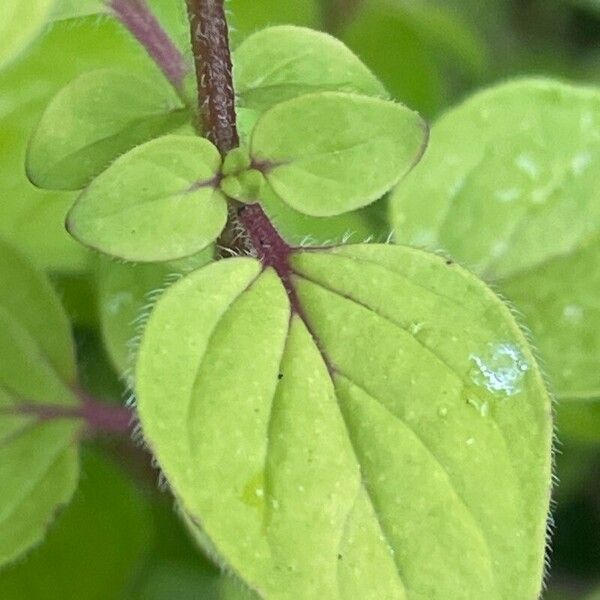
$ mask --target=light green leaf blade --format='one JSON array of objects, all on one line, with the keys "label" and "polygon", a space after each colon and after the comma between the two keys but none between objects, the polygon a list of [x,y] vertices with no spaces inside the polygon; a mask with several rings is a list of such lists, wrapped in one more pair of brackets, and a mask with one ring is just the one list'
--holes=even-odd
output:
[{"label": "light green leaf blade", "polygon": [[297,253],[292,260],[293,311],[283,285],[271,270],[262,271],[259,262],[243,258],[220,261],[193,273],[168,290],[155,307],[144,336],[137,364],[138,409],[145,435],[178,498],[207,545],[230,570],[263,598],[387,598],[532,600],[541,587],[550,479],[551,416],[549,399],[529,347],[508,309],[475,277],[440,258],[407,248],[373,245]]},{"label": "light green leaf blade", "polygon": [[595,186],[600,173],[600,92],[544,80],[522,80],[493,88],[478,94],[440,119],[433,127],[430,146],[419,166],[399,185],[392,199],[391,215],[398,242],[444,250],[495,285],[516,306],[533,335],[557,395],[562,398],[600,396],[600,308],[596,300],[600,289],[600,204]]},{"label": "light green leaf blade", "polygon": [[90,451],[83,453],[81,483],[70,506],[60,515],[44,543],[22,561],[0,572],[0,596],[5,600],[41,599],[48,600],[68,600],[78,598],[89,600],[103,600],[130,597],[124,594],[137,574],[151,541],[152,523],[148,502],[120,468]]},{"label": "light green leaf blade", "polygon": [[109,12],[107,4],[104,0],[58,0],[55,5],[52,15],[53,20],[57,21],[76,18],[80,18],[85,16],[103,14]]},{"label": "light green leaf blade", "polygon": [[96,279],[98,294],[98,308],[102,335],[106,349],[114,366],[121,375],[130,374],[143,326],[154,302],[168,286],[186,273],[212,260],[213,252],[210,248],[198,255],[175,263],[141,264],[122,264],[105,259],[100,261],[96,273]]},{"label": "light green leaf blade", "polygon": [[364,64],[341,42],[328,34],[301,27],[287,26],[274,26],[255,33],[246,39],[236,50],[233,57],[236,90],[241,106],[261,112],[280,102],[308,93],[323,91],[351,92],[381,97],[387,97],[385,88]]},{"label": "light green leaf blade", "polygon": [[219,152],[208,140],[199,137],[168,135],[137,147],[118,159],[86,188],[68,215],[67,224],[70,233],[85,245],[110,255],[134,262],[158,262],[183,258],[198,253],[214,241],[221,232],[226,222],[227,208],[225,199],[215,188],[215,179],[220,169],[221,159]]},{"label": "light green leaf blade", "polygon": [[114,69],[102,69],[83,74],[59,91],[46,109],[30,141],[26,161],[28,177],[37,186],[48,189],[78,190],[84,187],[116,158],[138,145],[175,129],[189,119],[188,110],[183,108],[174,91],[164,81],[141,77],[128,72]]},{"label": "light green leaf blade", "polygon": [[68,235],[64,226],[65,216],[75,199],[73,193],[40,191],[27,180],[23,166],[28,140],[46,105],[57,91],[82,72],[108,66],[118,66],[139,73],[145,73],[153,68],[143,50],[128,36],[124,35],[121,26],[113,20],[90,18],[54,24],[25,58],[0,73],[0,95],[2,99],[0,110],[0,235],[10,239],[40,266],[55,271],[74,273],[88,269],[89,252]]},{"label": "light green leaf blade", "polygon": [[21,0],[4,0],[2,10],[2,18],[0,22],[0,69],[15,60],[39,35],[49,20],[56,0],[33,0],[25,2]]},{"label": "light green leaf blade", "polygon": [[49,407],[72,407],[77,403],[72,390],[74,382],[74,351],[66,318],[47,280],[9,246],[2,242],[0,246],[0,364],[0,479],[3,483],[3,492],[0,496],[0,565],[10,562],[41,540],[58,507],[68,501],[76,486],[78,471],[76,436],[81,425],[73,419],[61,420],[44,419],[31,409],[40,403]]},{"label": "light green leaf blade", "polygon": [[36,340],[51,366],[65,382],[73,384],[75,380],[75,354],[68,319],[48,279],[40,272],[19,252],[0,238],[0,308],[12,316],[12,320],[17,322]]},{"label": "light green leaf blade", "polygon": [[427,127],[418,115],[404,106],[376,98],[343,93],[325,92],[305,95],[279,104],[267,111],[259,120],[251,136],[250,151],[256,164],[263,165],[267,180],[282,200],[298,211],[313,216],[331,216],[354,210],[372,203],[384,194],[408,172],[421,156],[427,141]]}]

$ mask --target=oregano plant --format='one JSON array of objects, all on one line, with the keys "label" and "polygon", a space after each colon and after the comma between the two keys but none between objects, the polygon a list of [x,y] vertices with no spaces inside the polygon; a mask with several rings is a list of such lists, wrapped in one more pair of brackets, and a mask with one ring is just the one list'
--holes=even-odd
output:
[{"label": "oregano plant", "polygon": [[[49,278],[10,242],[0,241],[0,480],[0,566],[6,567],[42,541],[56,511],[70,501],[78,486],[79,450],[86,437],[137,432],[174,498],[178,519],[211,567],[211,594],[228,599],[535,600],[541,596],[546,569],[553,444],[552,394],[575,411],[581,401],[595,406],[598,398],[598,211],[594,186],[599,164],[600,91],[544,79],[522,79],[479,92],[429,125],[419,113],[392,97],[377,77],[345,44],[325,32],[279,24],[252,33],[233,48],[223,0],[178,0],[188,37],[182,45],[180,28],[161,24],[159,2],[108,0],[104,2],[40,2],[29,32],[0,51],[0,64],[18,51],[47,22],[103,13],[126,29],[153,62],[140,69],[106,66],[80,74],[52,97],[28,140],[24,169],[32,185],[72,196],[64,226],[93,262],[93,290],[104,348],[133,393],[131,406],[108,405],[84,391],[67,314]],[[127,483],[102,465],[99,471],[125,494]],[[145,541],[133,524],[132,553]]]}]

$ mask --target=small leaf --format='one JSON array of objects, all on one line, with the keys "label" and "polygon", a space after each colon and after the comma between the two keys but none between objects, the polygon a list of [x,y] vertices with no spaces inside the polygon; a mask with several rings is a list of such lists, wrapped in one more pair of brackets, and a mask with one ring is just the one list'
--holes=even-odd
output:
[{"label": "small leaf", "polygon": [[15,59],[35,40],[49,20],[56,0],[3,0],[2,15],[0,22],[0,68],[4,67]]},{"label": "small leaf", "polygon": [[600,173],[600,92],[543,80],[525,80],[498,86],[478,94],[440,119],[433,128],[431,143],[422,162],[398,187],[392,199],[392,218],[398,242],[430,248],[441,248],[494,284],[514,303],[532,332],[559,398],[600,397],[600,310],[597,299],[600,288],[600,206],[596,186]]},{"label": "small leaf", "polygon": [[268,182],[283,201],[299,211],[312,216],[331,216],[351,211],[371,203],[387,192],[419,159],[427,142],[427,127],[417,114],[401,105],[375,98],[342,93],[325,92],[302,96],[277,105],[265,113],[259,120],[251,136],[250,148],[255,164],[265,165],[264,171]]},{"label": "small leaf", "polygon": [[48,281],[7,244],[0,242],[0,354],[0,473],[3,491],[0,495],[0,566],[13,560],[41,540],[58,507],[69,500],[75,488],[78,474],[78,463],[76,437],[81,425],[74,420],[47,420],[40,418],[33,408],[40,403],[52,408],[71,408],[78,404],[72,390],[75,374],[73,346],[66,317]]},{"label": "small leaf", "polygon": [[182,107],[176,95],[165,82],[140,77],[127,72],[110,69],[103,69],[83,74],[59,91],[46,109],[29,145],[26,164],[28,176],[33,183],[41,188],[76,190],[82,188],[105,169],[115,158],[142,143],[175,129],[189,119],[188,111]]},{"label": "small leaf", "polygon": [[71,504],[57,520],[44,543],[23,560],[0,573],[0,596],[4,600],[22,600],[26,599],[63,600],[81,598],[87,600],[101,600],[131,597],[127,592],[145,557],[151,537],[152,523],[148,502],[121,468],[87,451],[83,456],[81,485]]},{"label": "small leaf", "polygon": [[459,598],[532,600],[541,590],[550,478],[551,415],[549,399],[529,346],[506,306],[475,277],[438,257],[405,247],[358,245],[326,251],[300,251],[292,256],[288,288],[294,288],[294,309],[278,276],[249,257],[218,261],[185,277],[162,296],[151,315],[137,360],[138,408],[145,436],[197,533],[223,564],[263,598],[421,598],[431,600]]},{"label": "small leaf", "polygon": [[219,152],[208,140],[196,137],[169,135],[149,142],[132,150],[118,159],[86,188],[68,216],[67,223],[70,233],[82,243],[102,252],[134,262],[157,262],[177,259],[196,254],[215,240],[224,227],[227,216],[226,200],[215,188],[215,179],[221,164]]},{"label": "small leaf", "polygon": [[387,97],[385,88],[367,67],[341,42],[328,34],[301,27],[287,26],[275,26],[250,35],[236,50],[233,57],[236,89],[242,107],[263,111],[278,103],[308,93],[323,91],[353,92],[366,95]]}]

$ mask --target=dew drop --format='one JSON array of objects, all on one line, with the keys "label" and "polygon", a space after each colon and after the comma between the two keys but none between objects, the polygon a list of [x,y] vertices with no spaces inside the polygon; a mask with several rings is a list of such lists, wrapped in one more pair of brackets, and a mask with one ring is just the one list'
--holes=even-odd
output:
[{"label": "dew drop", "polygon": [[448,408],[445,406],[440,406],[438,409],[438,415],[443,418],[447,416],[448,412]]},{"label": "dew drop", "polygon": [[521,383],[525,373],[529,368],[527,361],[518,347],[508,342],[494,344],[490,344],[487,351],[482,355],[471,354],[470,358],[476,364],[471,372],[471,379],[476,385],[485,387],[489,392],[511,396],[521,391]]}]

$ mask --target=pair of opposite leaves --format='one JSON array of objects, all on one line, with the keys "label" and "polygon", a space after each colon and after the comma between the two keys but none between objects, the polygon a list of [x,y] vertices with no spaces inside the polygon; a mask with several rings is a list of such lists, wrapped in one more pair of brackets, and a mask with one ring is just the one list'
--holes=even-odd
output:
[{"label": "pair of opposite leaves", "polygon": [[[534,598],[540,587],[549,481],[550,412],[548,399],[529,349],[508,311],[477,279],[442,260],[420,252],[386,246],[357,246],[325,252],[299,252],[292,258],[293,281],[304,318],[292,313],[287,296],[275,274],[252,259],[229,259],[195,272],[170,290],[157,305],[144,337],[137,367],[137,389],[143,429],[201,542],[258,593],[267,597],[480,598]],[[287,62],[305,75],[303,59],[294,56],[272,72],[284,78],[273,89],[284,96],[259,120],[252,137],[274,110],[302,105],[307,96],[294,97],[300,84],[285,69]],[[317,97],[384,106],[382,100],[361,99],[338,92]],[[251,111],[261,112],[263,74],[246,91],[259,97]],[[302,30],[283,28],[265,36],[288,32],[333,41]],[[192,187],[215,176],[214,168],[202,179],[179,179]],[[312,83],[321,88],[339,88],[338,80]],[[265,143],[277,146],[277,138],[268,138]],[[261,52],[273,46],[258,44]]]},{"label": "pair of opposite leaves", "polygon": [[[157,94],[157,84],[110,70],[84,75],[61,91],[47,109],[29,147],[27,168],[31,181],[44,188],[78,189],[90,182],[68,217],[69,231],[86,245],[127,260],[150,262],[176,259],[195,254],[214,241],[222,231],[227,217],[226,194],[240,200],[255,201],[275,193],[287,204],[302,213],[319,217],[339,215],[372,203],[390,190],[421,156],[427,137],[426,126],[417,114],[403,106],[381,98],[386,94],[379,82],[343,44],[324,34],[293,27],[275,27],[251,36],[235,53],[236,83],[242,107],[242,120],[250,131],[246,157],[237,149],[222,160],[216,148],[207,140],[179,132],[141,143],[159,134],[183,128],[192,113],[181,105],[176,95]],[[126,151],[107,168],[107,163]]]}]

